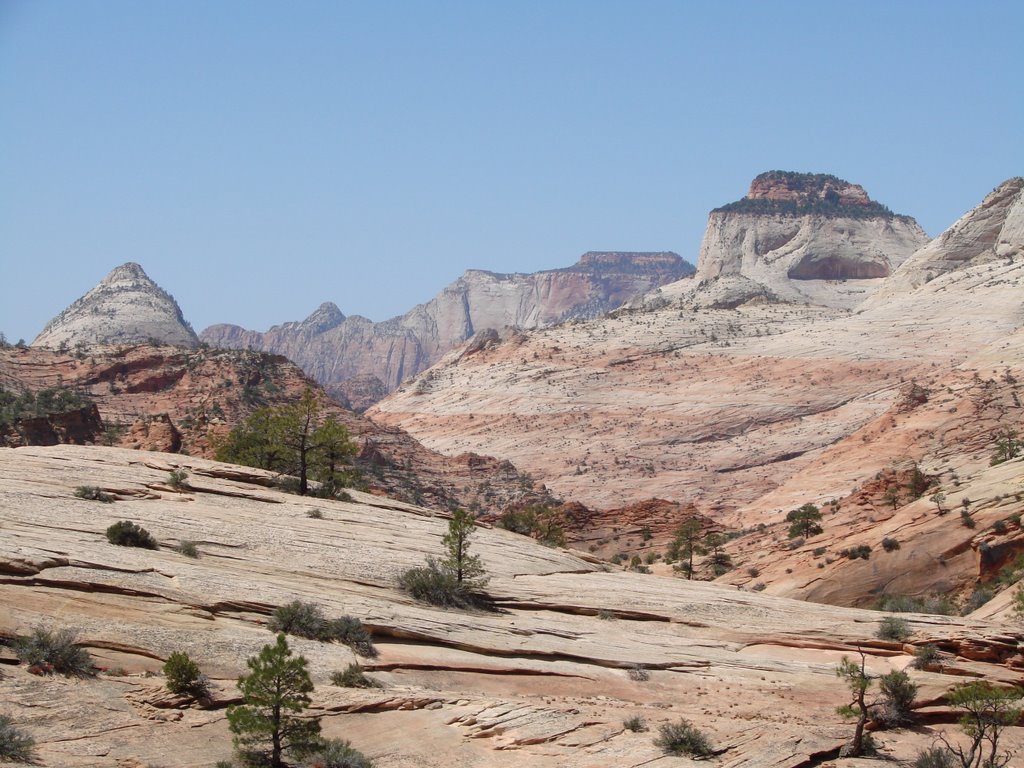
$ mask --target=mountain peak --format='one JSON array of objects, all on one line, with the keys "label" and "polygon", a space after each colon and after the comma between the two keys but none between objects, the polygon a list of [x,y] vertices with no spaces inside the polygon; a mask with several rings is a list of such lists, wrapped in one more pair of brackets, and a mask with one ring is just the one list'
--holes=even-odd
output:
[{"label": "mountain peak", "polygon": [[109,344],[137,344],[156,342],[185,347],[196,347],[199,342],[194,332],[185,320],[174,298],[153,281],[138,263],[128,262],[113,269],[92,289],[51,320],[33,342],[33,346],[55,348]]}]

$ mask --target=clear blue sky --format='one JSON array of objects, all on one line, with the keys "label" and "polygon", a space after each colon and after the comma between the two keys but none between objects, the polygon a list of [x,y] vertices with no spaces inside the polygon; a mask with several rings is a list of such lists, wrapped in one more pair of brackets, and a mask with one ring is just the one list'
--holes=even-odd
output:
[{"label": "clear blue sky", "polygon": [[709,209],[742,196],[754,174],[771,169],[829,172],[864,185],[872,196],[937,234],[1005,178],[1024,173],[1024,10],[1022,2],[790,2],[538,0],[534,2],[341,2],[0,0],[0,332],[30,340],[49,319],[123,261],[137,261],[176,298],[197,330],[219,321],[260,329],[308,315],[321,301],[332,300],[345,312],[383,320],[428,299],[468,267],[510,272],[567,266],[588,249],[674,250],[694,262]]}]

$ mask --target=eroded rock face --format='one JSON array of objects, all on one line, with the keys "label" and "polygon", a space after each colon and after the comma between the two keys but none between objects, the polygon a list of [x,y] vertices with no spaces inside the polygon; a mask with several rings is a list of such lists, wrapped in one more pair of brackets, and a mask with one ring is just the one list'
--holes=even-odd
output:
[{"label": "eroded rock face", "polygon": [[911,217],[895,215],[885,207],[869,199],[862,187],[828,175],[769,172],[754,179],[747,197],[711,212],[699,257],[696,278],[697,284],[713,285],[714,281],[736,274],[761,286],[778,299],[848,307],[864,299],[866,291],[877,289],[878,285],[860,285],[854,290],[830,284],[840,281],[859,281],[884,279],[928,239],[926,235]]},{"label": "eroded rock face", "polygon": [[379,323],[357,316],[345,317],[334,304],[324,304],[306,320],[275,326],[265,333],[248,331],[232,325],[215,325],[203,331],[202,340],[218,347],[259,349],[285,355],[329,390],[344,390],[343,381],[375,376],[389,392],[480,331],[508,327],[537,328],[569,319],[595,317],[653,288],[679,279],[692,272],[692,267],[674,253],[589,252],[573,267],[530,274],[503,274],[471,269],[428,303],[419,305],[402,316]]},{"label": "eroded rock face", "polygon": [[153,342],[185,347],[196,347],[200,341],[187,323],[173,297],[152,281],[137,263],[126,263],[113,270],[95,287],[50,321],[31,345],[53,349],[86,348],[106,344],[140,344]]},{"label": "eroded rock face", "polygon": [[913,290],[931,281],[964,269],[972,265],[981,265],[1001,260],[1012,262],[1024,257],[1024,177],[1014,177],[1004,182],[994,190],[975,208],[965,214],[947,230],[912,255],[896,272],[880,292],[874,303],[883,302],[895,295]]}]

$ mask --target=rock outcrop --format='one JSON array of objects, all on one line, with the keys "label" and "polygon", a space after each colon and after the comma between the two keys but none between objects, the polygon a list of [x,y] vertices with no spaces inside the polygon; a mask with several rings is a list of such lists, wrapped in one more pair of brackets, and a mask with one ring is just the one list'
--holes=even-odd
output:
[{"label": "rock outcrop", "polygon": [[[912,218],[893,214],[884,206],[871,200],[862,187],[828,175],[771,171],[755,178],[746,197],[711,211],[699,257],[695,282],[708,287],[718,280],[739,276],[751,282],[742,287],[753,299],[766,292],[780,300],[849,308],[862,300],[929,238]],[[732,295],[736,293],[736,285],[730,285]],[[737,298],[728,300],[735,307]]]},{"label": "rock outcrop", "polygon": [[[325,303],[302,322],[285,323],[262,333],[230,325],[214,325],[202,331],[201,339],[216,347],[263,350],[287,356],[331,392],[344,393],[350,388],[344,381],[375,376],[389,392],[480,331],[507,327],[538,328],[574,318],[593,318],[642,293],[690,274],[693,268],[674,253],[589,252],[571,267],[528,274],[503,274],[471,269],[430,301],[417,306],[405,314],[377,324],[361,316],[346,317],[334,304]],[[367,394],[367,388],[357,385],[357,390]]]},{"label": "rock outcrop", "polygon": [[174,298],[149,278],[141,266],[135,263],[126,263],[114,269],[95,287],[50,321],[32,343],[32,346],[56,349],[86,348],[98,345],[160,343],[184,347],[196,347],[199,343],[197,336],[185,320]]},{"label": "rock outcrop", "polygon": [[1024,177],[1015,177],[1004,182],[989,194],[978,206],[967,213],[942,234],[921,248],[906,260],[869,304],[880,303],[895,295],[913,290],[933,280],[974,265],[990,263],[1000,260],[1012,261],[1024,257]]},{"label": "rock outcrop", "polygon": [[[321,717],[324,736],[348,739],[380,768],[674,766],[687,760],[667,755],[653,742],[660,726],[687,719],[712,742],[718,764],[742,768],[803,768],[826,761],[847,768],[863,763],[837,757],[855,727],[834,712],[850,698],[835,671],[842,657],[861,658],[872,677],[904,667],[919,689],[913,707],[924,727],[874,732],[881,752],[905,764],[941,734],[955,739],[957,714],[941,701],[952,685],[977,678],[1001,685],[1019,685],[1020,624],[995,620],[905,613],[907,640],[879,640],[884,613],[808,603],[722,585],[604,569],[587,554],[543,546],[510,532],[478,526],[470,544],[488,572],[495,611],[444,610],[416,602],[396,588],[397,575],[440,551],[447,514],[353,491],[351,501],[315,500],[319,518],[309,517],[311,501],[265,487],[260,472],[189,457],[106,448],[58,447],[0,449],[0,508],[5,509],[0,547],[0,639],[26,635],[36,626],[72,630],[103,672],[84,680],[37,676],[8,656],[0,680],[0,701],[15,726],[35,738],[37,764],[67,768],[158,765],[174,768],[206,766],[233,758],[225,707],[240,700],[235,682],[250,657],[274,639],[266,624],[273,609],[295,600],[317,603],[327,616],[355,616],[371,631],[379,656],[359,659],[347,645],[288,636],[290,649],[306,658],[314,686],[309,714]],[[209,678],[211,697],[202,703],[168,695],[160,667],[173,652],[186,652]],[[124,518],[138,523],[160,542],[157,551],[113,545],[103,536],[107,525]],[[382,687],[356,690],[331,684],[331,674],[355,662]],[[926,644],[939,647],[938,661],[922,671],[909,667],[914,650]],[[74,497],[77,485],[96,486],[116,499],[106,504]],[[1014,724],[1001,731],[1000,747],[1020,751],[1024,729]],[[188,488],[171,489],[165,479],[173,469],[188,471]],[[193,542],[199,557],[186,557],[174,550],[183,541]]]},{"label": "rock outcrop", "polygon": [[[90,408],[61,415],[44,414],[5,426],[0,421],[0,444],[19,445],[98,442],[137,449],[187,453],[194,456],[213,456],[215,443],[259,406],[274,407],[297,400],[306,388],[317,386],[287,359],[261,352],[142,346],[94,348],[89,355],[64,353],[35,348],[0,348],[0,396],[6,391],[38,393],[45,389],[81,395]],[[537,503],[548,498],[543,486],[522,475],[507,461],[470,453],[448,457],[425,448],[402,430],[380,426],[329,401],[324,408],[348,429],[361,448],[354,464],[373,491],[437,506],[483,506],[499,509],[512,502]]]}]

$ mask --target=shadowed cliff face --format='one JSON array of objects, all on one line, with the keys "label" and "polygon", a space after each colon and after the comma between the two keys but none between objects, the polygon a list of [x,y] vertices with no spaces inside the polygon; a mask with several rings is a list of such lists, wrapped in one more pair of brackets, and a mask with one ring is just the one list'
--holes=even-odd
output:
[{"label": "shadowed cliff face", "polygon": [[286,355],[331,391],[345,391],[345,380],[375,376],[389,392],[480,331],[508,327],[537,328],[576,318],[591,318],[615,308],[637,295],[692,274],[693,268],[674,253],[589,252],[573,267],[530,274],[501,274],[471,269],[429,302],[417,306],[404,315],[377,324],[359,316],[346,317],[332,304],[324,304],[305,321],[282,324],[262,333],[230,325],[214,325],[202,332],[201,339],[217,347],[258,349]]}]

